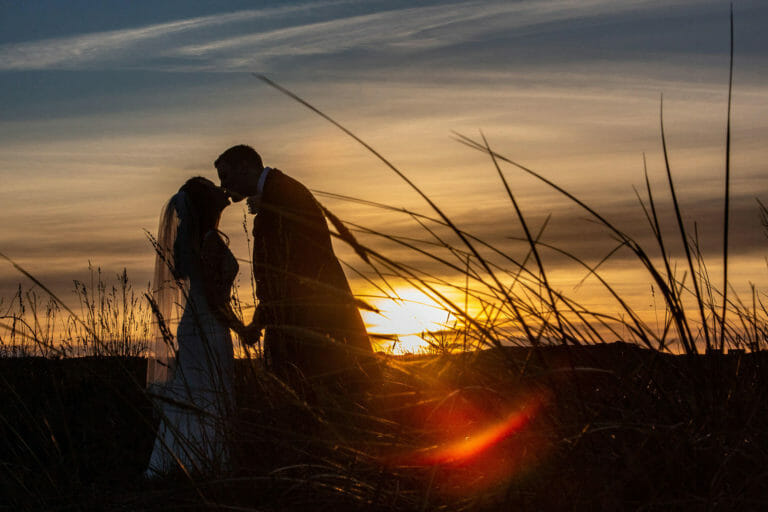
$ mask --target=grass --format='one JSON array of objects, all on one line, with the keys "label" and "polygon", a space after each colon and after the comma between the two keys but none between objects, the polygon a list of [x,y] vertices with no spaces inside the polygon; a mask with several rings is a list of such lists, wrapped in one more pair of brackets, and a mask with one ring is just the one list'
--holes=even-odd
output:
[{"label": "grass", "polygon": [[[661,229],[660,208],[646,171],[645,193],[636,195],[656,245],[646,247],[573,194],[542,175],[493,149],[484,135],[476,139],[457,134],[459,142],[486,154],[522,227],[526,250],[513,255],[463,230],[405,174],[349,130],[295,94],[261,76],[264,81],[310,108],[362,144],[424,198],[434,215],[327,193],[317,195],[401,214],[422,228],[422,238],[404,237],[331,218],[338,238],[354,247],[364,266],[351,268],[382,295],[398,302],[397,283],[404,282],[441,304],[448,320],[442,331],[424,334],[432,353],[405,357],[381,356],[384,375],[380,388],[360,399],[324,393],[311,406],[263,368],[260,352],[245,352],[235,371],[237,409],[230,440],[236,464],[232,473],[202,476],[180,473],[154,483],[141,480],[158,420],[143,389],[143,344],[150,321],[148,306],[134,295],[125,271],[110,286],[91,268],[91,283],[75,285],[81,313],[69,310],[40,284],[5,301],[0,347],[10,356],[46,356],[1,359],[0,383],[7,398],[0,409],[0,509],[109,509],[342,510],[598,510],[757,510],[768,506],[768,380],[766,352],[768,317],[763,293],[753,287],[747,301],[728,291],[728,257],[730,146],[727,142],[724,207],[723,284],[710,274],[696,235],[685,226],[667,155],[662,109],[659,123],[677,232],[672,237]],[[506,165],[529,174],[572,201],[609,232],[617,246],[595,264],[541,240],[546,226],[533,230],[507,181]],[[602,267],[619,250],[630,250],[662,301],[659,325],[651,325],[602,274]],[[544,255],[553,252],[578,264],[613,297],[621,313],[592,310],[552,286]],[[389,246],[410,251],[420,263],[412,264],[390,258]],[[679,240],[685,259],[676,261],[673,240]],[[760,203],[760,215],[768,231],[768,210]],[[250,306],[238,301],[240,312]]]},{"label": "grass", "polygon": [[95,268],[89,263],[87,281],[73,280],[73,293],[77,301],[79,313],[71,309],[39,281],[26,291],[20,284],[16,292],[10,299],[0,297],[0,355],[7,357],[74,357],[97,356],[136,357],[146,355],[147,343],[151,327],[151,310],[142,293],[137,293],[131,283],[126,269],[116,275],[113,282],[106,281],[99,266]]}]

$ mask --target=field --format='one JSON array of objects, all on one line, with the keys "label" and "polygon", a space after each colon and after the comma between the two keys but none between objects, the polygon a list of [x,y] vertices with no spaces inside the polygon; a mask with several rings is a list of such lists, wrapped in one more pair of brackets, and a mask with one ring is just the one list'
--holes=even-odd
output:
[{"label": "field", "polygon": [[188,478],[181,474],[154,483],[140,477],[150,453],[157,421],[141,389],[146,364],[142,358],[2,359],[2,446],[1,505],[8,510],[141,509],[304,510],[308,508],[343,510],[613,510],[758,510],[768,505],[768,426],[766,354],[673,356],[618,343],[586,347],[510,348],[454,355],[385,358],[387,381],[377,393],[352,409],[337,402],[310,408],[267,375],[256,361],[239,360],[236,373],[238,412],[232,438],[237,464],[232,473],[214,478]]}]

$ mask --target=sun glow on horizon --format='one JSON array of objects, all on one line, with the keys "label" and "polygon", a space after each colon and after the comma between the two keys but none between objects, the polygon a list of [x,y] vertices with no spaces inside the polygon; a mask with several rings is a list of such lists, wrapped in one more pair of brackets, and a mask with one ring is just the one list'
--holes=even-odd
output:
[{"label": "sun glow on horizon", "polygon": [[395,290],[397,294],[394,298],[380,297],[367,301],[380,312],[361,311],[365,323],[369,333],[397,336],[397,341],[390,342],[384,341],[379,342],[379,349],[395,354],[420,353],[425,352],[431,345],[424,339],[431,333],[436,333],[453,327],[457,320],[445,307],[420,290],[410,287],[402,287]]}]

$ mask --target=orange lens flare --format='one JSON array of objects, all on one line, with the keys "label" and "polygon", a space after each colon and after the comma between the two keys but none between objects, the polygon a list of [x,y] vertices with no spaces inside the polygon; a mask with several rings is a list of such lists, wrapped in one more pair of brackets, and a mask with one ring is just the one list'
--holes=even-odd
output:
[{"label": "orange lens flare", "polygon": [[497,445],[501,441],[511,435],[520,431],[528,424],[535,414],[538,407],[528,404],[525,409],[513,412],[505,419],[478,432],[466,435],[464,439],[431,449],[419,454],[414,455],[412,465],[460,465],[468,462]]},{"label": "orange lens flare", "polygon": [[463,438],[443,445],[423,450],[402,458],[400,462],[410,465],[424,466],[433,465],[461,465],[469,462],[492,448],[504,439],[524,429],[535,416],[544,401],[539,397],[529,400],[523,405],[511,413],[504,419],[489,426],[473,432],[466,433]]},{"label": "orange lens flare", "polygon": [[[487,421],[491,414],[475,401],[451,404],[447,407],[435,410],[422,419],[438,439],[446,439],[430,447],[388,458],[389,465],[412,467],[439,467],[440,471],[434,478],[439,492],[467,494],[508,480],[527,468],[542,455],[543,445],[530,427],[547,401],[544,394],[537,393],[527,398],[500,420]],[[526,434],[520,438],[515,436],[519,434]],[[498,409],[494,417],[499,417]]]}]

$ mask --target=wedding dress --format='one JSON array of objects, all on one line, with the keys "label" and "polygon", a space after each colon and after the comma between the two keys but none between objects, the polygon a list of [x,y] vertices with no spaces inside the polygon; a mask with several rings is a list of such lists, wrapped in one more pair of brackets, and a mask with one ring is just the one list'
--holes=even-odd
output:
[{"label": "wedding dress", "polygon": [[[148,467],[144,475],[151,478],[179,470],[192,474],[215,474],[229,469],[230,457],[227,443],[228,423],[233,405],[233,381],[234,363],[232,342],[229,329],[216,318],[209,303],[212,285],[227,300],[238,269],[236,259],[215,230],[206,233],[203,246],[214,250],[195,252],[191,246],[189,205],[183,192],[179,192],[169,202],[162,216],[156,246],[158,254],[153,292],[160,324],[156,330],[148,368],[148,390],[160,415],[160,423]],[[175,340],[169,335],[175,331]]]}]

